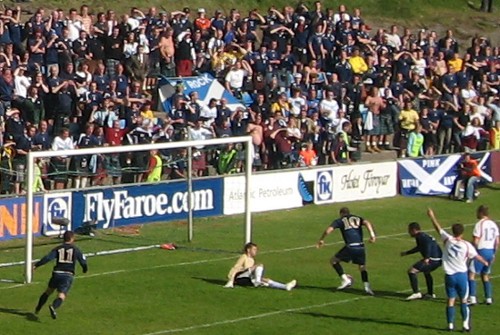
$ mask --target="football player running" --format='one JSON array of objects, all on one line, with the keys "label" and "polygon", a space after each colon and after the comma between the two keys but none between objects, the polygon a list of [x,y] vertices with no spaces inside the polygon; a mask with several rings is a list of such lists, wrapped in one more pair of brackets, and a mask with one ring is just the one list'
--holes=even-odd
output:
[{"label": "football player running", "polygon": [[365,247],[363,239],[363,226],[366,227],[370,235],[369,241],[373,243],[377,240],[372,224],[367,220],[359,216],[351,214],[347,207],[344,207],[339,210],[340,217],[333,221],[325,230],[318,241],[317,245],[318,249],[324,245],[324,238],[337,229],[340,230],[345,243],[345,246],[331,258],[331,264],[342,280],[341,284],[337,290],[342,290],[352,285],[352,278],[344,273],[344,270],[340,262],[351,262],[358,265],[364,285],[365,292],[370,295],[374,295],[368,279],[368,273],[366,269],[366,256]]}]

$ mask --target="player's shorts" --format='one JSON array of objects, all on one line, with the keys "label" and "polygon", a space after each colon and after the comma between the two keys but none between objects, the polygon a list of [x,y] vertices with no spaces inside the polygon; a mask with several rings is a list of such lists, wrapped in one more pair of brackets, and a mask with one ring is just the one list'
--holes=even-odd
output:
[{"label": "player's shorts", "polygon": [[428,264],[421,260],[413,265],[412,267],[420,272],[426,273],[434,271],[436,269],[441,266],[442,262],[441,260],[430,260]]},{"label": "player's shorts", "polygon": [[470,265],[470,271],[475,273],[478,274],[490,274],[491,270],[491,264],[494,259],[494,250],[492,249],[479,249],[478,252],[490,265],[486,266],[478,261],[477,260],[473,260]]},{"label": "player's shorts", "polygon": [[463,299],[469,295],[468,279],[467,272],[458,273],[451,275],[445,275],[445,287],[446,293],[448,298],[457,298],[457,295],[461,299]]},{"label": "player's shorts", "polygon": [[354,264],[361,265],[365,265],[366,259],[366,255],[364,245],[361,245],[357,246],[344,246],[336,255],[335,253],[335,257],[341,261],[346,262],[351,262]]},{"label": "player's shorts", "polygon": [[247,270],[240,272],[239,271],[236,275],[235,274],[234,285],[243,286],[254,286],[254,273],[251,269],[247,269]]},{"label": "player's shorts", "polygon": [[49,287],[50,288],[58,290],[56,291],[58,292],[66,294],[68,292],[72,285],[74,275],[67,273],[53,273],[48,285]]}]

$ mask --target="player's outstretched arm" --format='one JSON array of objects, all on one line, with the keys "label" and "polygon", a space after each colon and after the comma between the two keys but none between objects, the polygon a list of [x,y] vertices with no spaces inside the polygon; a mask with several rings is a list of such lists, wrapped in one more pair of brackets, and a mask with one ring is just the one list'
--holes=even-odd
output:
[{"label": "player's outstretched arm", "polygon": [[323,233],[319,240],[317,244],[317,248],[319,248],[323,246],[324,244],[324,238],[330,234],[330,233],[334,231],[334,228],[330,226],[323,232]]},{"label": "player's outstretched arm", "polygon": [[367,229],[368,230],[370,235],[369,242],[374,243],[375,243],[376,239],[376,237],[372,223],[367,220],[363,220],[363,225],[365,225]]},{"label": "player's outstretched arm", "polygon": [[431,208],[428,208],[427,210],[427,214],[431,220],[432,223],[436,231],[440,234],[442,228],[438,221],[437,220],[433,211]]}]

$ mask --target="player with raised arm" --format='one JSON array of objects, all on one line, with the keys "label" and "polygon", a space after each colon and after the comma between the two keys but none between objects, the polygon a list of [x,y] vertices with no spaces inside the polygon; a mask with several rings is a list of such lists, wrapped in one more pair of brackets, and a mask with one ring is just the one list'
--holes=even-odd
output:
[{"label": "player with raised arm", "polygon": [[257,245],[251,242],[244,245],[244,252],[230,270],[228,274],[228,280],[224,288],[232,288],[236,285],[243,286],[253,286],[257,287],[262,286],[279,289],[290,291],[296,286],[297,282],[293,280],[285,284],[263,277],[264,272],[264,268],[263,264],[257,264],[255,261],[255,256],[257,255],[258,249]]},{"label": "player with raised arm", "polygon": [[88,269],[86,258],[83,254],[74,244],[75,236],[72,231],[66,231],[63,236],[64,243],[53,249],[50,253],[34,264],[33,270],[55,259],[56,263],[53,270],[52,275],[49,281],[47,290],[40,296],[38,304],[35,309],[35,313],[38,314],[41,309],[51,295],[56,289],[58,293],[57,297],[49,307],[50,313],[54,320],[57,316],[56,309],[59,308],[65,299],[68,292],[71,287],[74,278],[76,262],[80,264],[84,273],[86,273]]},{"label": "player with raised arm", "polygon": [[496,251],[498,247],[500,238],[497,224],[489,218],[489,208],[481,204],[477,209],[476,215],[479,220],[475,225],[473,232],[473,243],[479,253],[489,264],[489,266],[485,266],[477,261],[472,262],[469,269],[469,289],[470,291],[469,304],[473,305],[477,303],[476,292],[476,283],[475,278],[476,274],[480,274],[483,284],[486,305],[492,304],[492,286],[490,280],[491,265],[495,258]]},{"label": "player with raised arm", "polygon": [[[422,232],[419,223],[415,222],[411,222],[408,226],[408,232],[411,237],[415,238],[417,246],[407,251],[401,252],[401,256],[410,255],[419,252],[423,258],[417,262],[408,270],[408,274],[413,294],[409,295],[406,300],[413,300],[420,299],[424,297],[429,298],[433,298],[435,297],[433,289],[433,277],[430,273],[442,265],[442,251],[435,239],[435,238],[424,232]],[[423,295],[420,291],[419,292],[417,274],[423,272],[425,277],[427,288],[427,294]]]},{"label": "player with raised arm", "polygon": [[345,246],[331,258],[331,264],[342,280],[341,284],[337,290],[342,290],[352,285],[352,278],[345,274],[342,266],[339,262],[351,262],[358,265],[364,285],[364,291],[370,295],[374,295],[369,283],[368,277],[368,273],[366,269],[366,255],[363,237],[363,225],[368,229],[370,236],[369,242],[375,242],[376,238],[373,226],[370,222],[356,215],[352,215],[347,207],[344,207],[339,210],[340,217],[332,222],[326,229],[321,236],[317,244],[318,249],[324,245],[324,238],[336,229],[340,229],[345,243]]},{"label": "player with raised arm", "polygon": [[461,314],[463,322],[463,331],[467,332],[470,331],[470,310],[467,301],[469,292],[467,270],[469,259],[475,259],[488,267],[488,262],[482,257],[477,252],[471,243],[463,239],[464,225],[456,223],[452,225],[452,236],[444,230],[438,222],[432,209],[428,208],[427,214],[431,220],[436,231],[439,233],[444,244],[443,259],[443,266],[445,273],[445,286],[447,297],[447,305],[446,314],[448,326],[447,328],[450,332],[454,329],[455,309],[455,301],[458,295],[461,305]]}]

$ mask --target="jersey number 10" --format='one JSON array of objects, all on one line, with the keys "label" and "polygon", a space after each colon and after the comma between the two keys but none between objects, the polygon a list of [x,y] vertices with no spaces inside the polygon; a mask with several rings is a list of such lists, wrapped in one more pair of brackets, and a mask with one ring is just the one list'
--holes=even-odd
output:
[{"label": "jersey number 10", "polygon": [[349,216],[351,217],[344,217],[342,220],[344,224],[344,228],[345,230],[352,229],[356,229],[360,227],[361,223],[361,221],[359,217],[353,216]]}]

